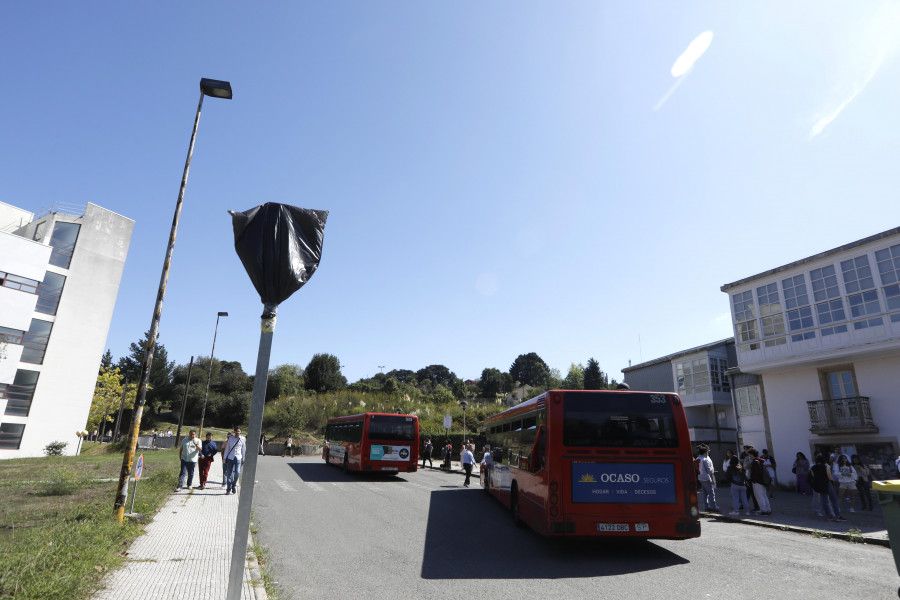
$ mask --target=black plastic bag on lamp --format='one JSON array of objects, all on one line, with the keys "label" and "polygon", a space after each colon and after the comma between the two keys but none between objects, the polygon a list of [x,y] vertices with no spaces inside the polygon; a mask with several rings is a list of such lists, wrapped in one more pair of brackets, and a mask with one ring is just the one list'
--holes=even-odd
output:
[{"label": "black plastic bag on lamp", "polygon": [[329,211],[307,209],[276,203],[267,203],[243,212],[228,211],[232,217],[236,251],[264,305],[263,318],[274,317],[278,305],[303,286],[311,277],[318,267],[322,251],[324,228]]}]

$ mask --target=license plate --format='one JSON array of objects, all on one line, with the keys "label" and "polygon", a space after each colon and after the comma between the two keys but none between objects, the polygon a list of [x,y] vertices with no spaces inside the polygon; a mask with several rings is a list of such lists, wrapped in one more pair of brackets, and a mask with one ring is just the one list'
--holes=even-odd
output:
[{"label": "license plate", "polygon": [[636,523],[635,526],[635,531],[638,532],[649,532],[649,524],[644,522],[642,523]]},{"label": "license plate", "polygon": [[382,467],[381,470],[384,471],[398,471],[398,468],[394,467]]},{"label": "license plate", "polygon": [[626,532],[630,530],[629,524],[609,523],[597,523],[597,531],[606,532]]}]

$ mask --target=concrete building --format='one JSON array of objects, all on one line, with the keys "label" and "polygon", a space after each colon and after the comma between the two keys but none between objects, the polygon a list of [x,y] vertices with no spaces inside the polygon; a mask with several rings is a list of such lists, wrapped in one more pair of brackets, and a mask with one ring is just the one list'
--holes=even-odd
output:
[{"label": "concrete building", "polygon": [[872,466],[876,478],[897,477],[894,461],[898,455],[900,427],[900,227],[721,286],[721,290],[729,296],[735,336],[737,367],[730,369],[739,416],[739,439],[770,451],[778,461],[778,480],[785,484],[793,481],[790,467],[798,451],[810,458],[816,451],[832,452],[837,445],[847,456],[856,453]]},{"label": "concrete building", "polygon": [[71,455],[77,446],[76,431],[85,427],[134,225],[133,221],[92,204],[82,207],[58,208],[36,218],[28,211],[0,202],[0,357],[0,459],[42,455],[45,446],[53,441],[69,442],[65,452]]},{"label": "concrete building", "polygon": [[692,442],[696,443],[705,442],[711,447],[710,457],[724,457],[725,449],[737,447],[737,421],[731,389],[730,377],[726,373],[728,368],[736,364],[734,339],[730,338],[705,345],[685,350],[623,369],[624,381],[632,390],[677,392],[683,400]]}]

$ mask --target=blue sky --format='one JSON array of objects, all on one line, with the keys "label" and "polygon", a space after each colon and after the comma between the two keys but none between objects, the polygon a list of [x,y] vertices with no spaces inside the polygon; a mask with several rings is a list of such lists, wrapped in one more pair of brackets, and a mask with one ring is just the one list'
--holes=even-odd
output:
[{"label": "blue sky", "polygon": [[55,202],[94,203],[136,220],[136,224],[107,345],[118,359],[149,327],[202,77],[231,81],[234,100],[205,99],[160,327],[160,341],[179,364],[210,352],[217,311],[230,312],[219,326],[215,355],[255,371],[261,304],[234,251],[229,210],[244,210],[268,201],[330,211],[321,264],[311,281],[279,308],[271,364],[306,364],[315,352],[336,354],[351,382],[384,371],[444,364],[462,378],[477,378],[485,366],[507,370],[518,354],[536,352],[561,373],[593,356],[613,378],[627,365],[732,336],[728,300],[721,285],[897,226],[900,6],[890,2],[700,3],[502,2],[313,2],[219,3],[8,2],[0,4],[0,60],[3,75],[0,132],[0,200],[37,212]]}]

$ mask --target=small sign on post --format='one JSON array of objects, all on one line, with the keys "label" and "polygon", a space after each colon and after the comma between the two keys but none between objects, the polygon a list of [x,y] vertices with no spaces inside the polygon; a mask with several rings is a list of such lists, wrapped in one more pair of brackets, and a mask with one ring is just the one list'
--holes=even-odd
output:
[{"label": "small sign on post", "polygon": [[448,430],[451,428],[452,424],[452,417],[449,413],[444,415],[443,423],[443,427]]},{"label": "small sign on post", "polygon": [[141,454],[138,459],[135,465],[134,470],[134,478],[135,484],[134,489],[132,495],[132,499],[129,512],[132,516],[134,513],[134,503],[139,480],[142,474],[143,464],[143,455]]}]

